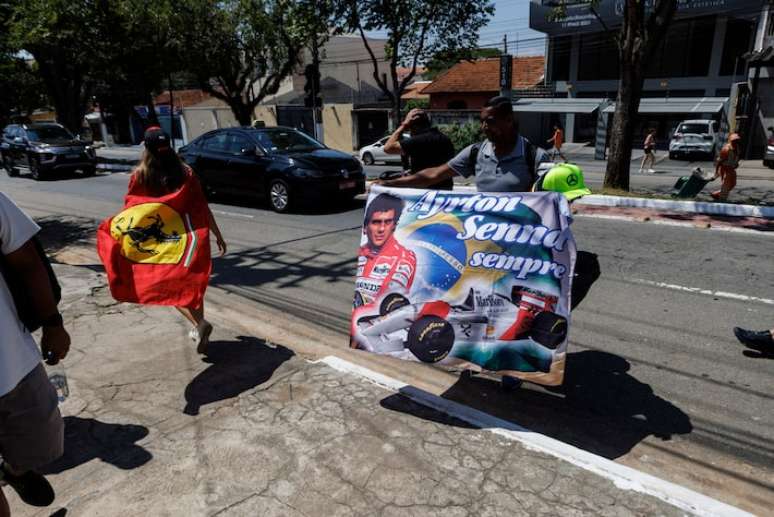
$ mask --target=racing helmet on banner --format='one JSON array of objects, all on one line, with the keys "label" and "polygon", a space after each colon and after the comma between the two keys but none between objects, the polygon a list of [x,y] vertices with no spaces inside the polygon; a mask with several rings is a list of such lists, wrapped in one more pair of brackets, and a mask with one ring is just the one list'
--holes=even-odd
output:
[{"label": "racing helmet on banner", "polygon": [[591,190],[586,187],[583,175],[582,169],[574,164],[567,163],[552,168],[545,174],[538,179],[533,187],[533,192],[548,191],[552,191],[561,193],[570,201],[585,195],[591,194]]}]

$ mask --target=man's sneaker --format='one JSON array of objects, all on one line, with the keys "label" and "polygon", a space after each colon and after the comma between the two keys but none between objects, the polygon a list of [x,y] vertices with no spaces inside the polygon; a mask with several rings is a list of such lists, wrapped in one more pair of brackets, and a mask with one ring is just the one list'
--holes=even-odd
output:
[{"label": "man's sneaker", "polygon": [[6,469],[5,464],[0,469],[0,480],[14,489],[22,501],[29,505],[39,507],[43,507],[51,505],[56,497],[53,489],[49,482],[42,475],[32,471],[19,475],[12,475]]},{"label": "man's sneaker", "polygon": [[738,327],[734,327],[733,331],[739,341],[748,347],[766,354],[774,354],[774,338],[770,331],[759,331],[759,332],[743,329]]},{"label": "man's sneaker", "polygon": [[209,342],[209,337],[212,332],[213,328],[211,324],[205,320],[202,320],[195,329],[194,329],[197,335],[197,353],[204,355],[206,355],[207,351],[207,347]]}]

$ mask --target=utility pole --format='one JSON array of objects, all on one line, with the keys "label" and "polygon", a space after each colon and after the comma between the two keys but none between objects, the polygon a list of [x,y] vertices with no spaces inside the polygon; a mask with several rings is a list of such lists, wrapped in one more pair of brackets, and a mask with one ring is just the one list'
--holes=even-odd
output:
[{"label": "utility pole", "polygon": [[507,34],[504,34],[503,39],[503,52],[504,54],[508,54],[508,45]]},{"label": "utility pole", "polygon": [[[319,79],[315,79],[312,83],[311,90],[312,100],[313,130],[315,138],[322,143],[323,138],[321,121],[318,120],[318,111],[317,101],[319,92],[318,89],[318,83]],[[320,73],[319,68],[319,52],[317,34],[315,33],[313,37],[312,52],[312,65],[314,68],[315,77],[318,78]]]}]

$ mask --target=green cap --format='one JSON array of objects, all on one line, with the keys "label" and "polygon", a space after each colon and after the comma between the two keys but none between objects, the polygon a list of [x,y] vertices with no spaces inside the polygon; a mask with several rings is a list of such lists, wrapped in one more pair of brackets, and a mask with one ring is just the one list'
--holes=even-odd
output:
[{"label": "green cap", "polygon": [[549,170],[542,178],[536,190],[541,191],[550,191],[559,192],[565,195],[568,200],[572,200],[585,195],[591,194],[591,192],[585,185],[582,169],[574,164],[563,164]]}]

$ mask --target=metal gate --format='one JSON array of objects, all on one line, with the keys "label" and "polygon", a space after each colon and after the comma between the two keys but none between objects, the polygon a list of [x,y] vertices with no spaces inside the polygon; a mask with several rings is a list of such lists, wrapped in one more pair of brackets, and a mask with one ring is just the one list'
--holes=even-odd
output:
[{"label": "metal gate", "polygon": [[283,126],[292,127],[301,131],[314,138],[314,130],[312,109],[301,106],[281,106],[277,105],[277,124]]}]

